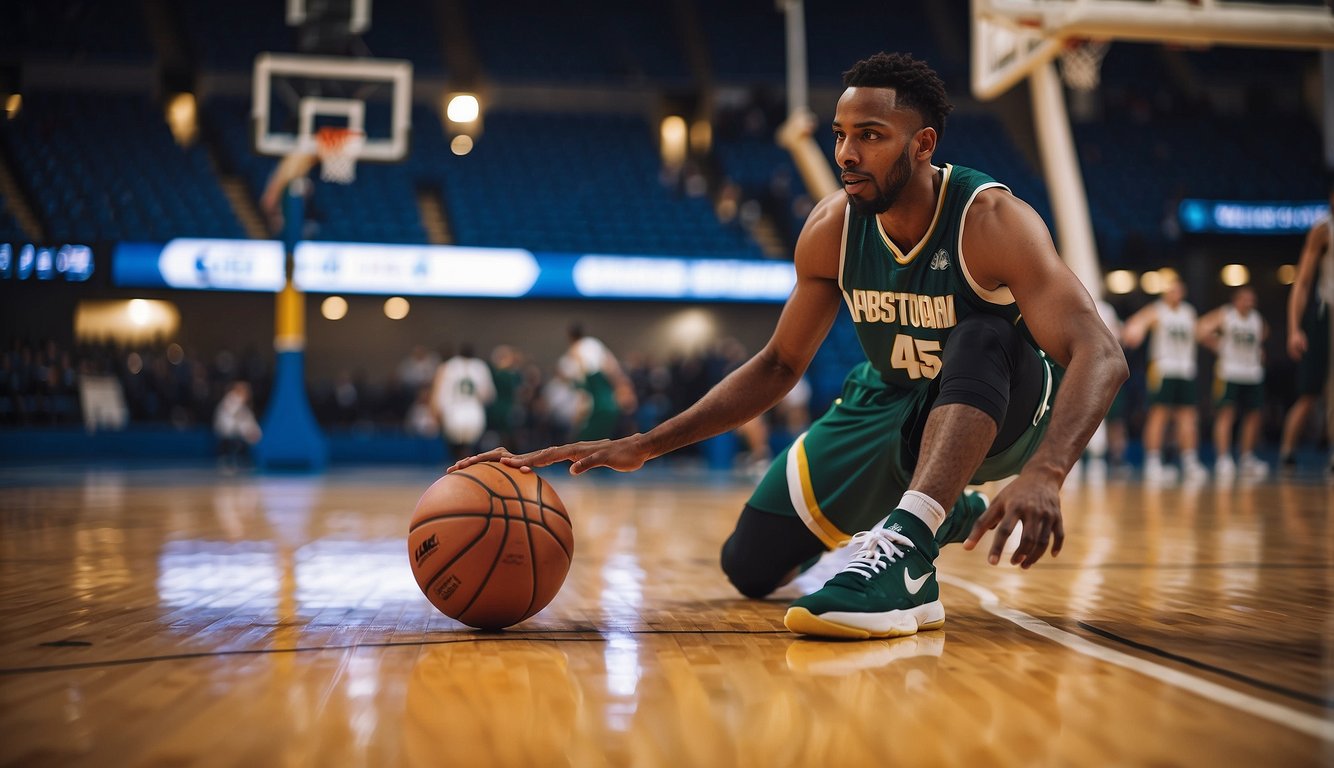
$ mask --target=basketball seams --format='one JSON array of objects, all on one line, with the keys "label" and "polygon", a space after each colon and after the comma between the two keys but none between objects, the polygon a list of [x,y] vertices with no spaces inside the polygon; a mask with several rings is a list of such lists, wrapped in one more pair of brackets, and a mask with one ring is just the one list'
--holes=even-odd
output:
[{"label": "basketball seams", "polygon": [[[478,588],[462,609],[458,613],[460,622],[482,594],[503,554],[510,533],[507,515],[496,515],[492,513],[493,520],[498,517],[504,527],[501,540],[494,557],[484,577],[480,579]],[[486,528],[490,530],[490,522]]]},{"label": "basketball seams", "polygon": [[[490,529],[490,523],[483,527],[476,537],[464,547],[455,553],[454,557],[446,563],[426,582],[424,590],[428,592],[431,586],[468,552],[468,551],[485,537]],[[471,517],[484,515],[468,515]],[[489,514],[484,517],[491,517]]]},{"label": "basketball seams", "polygon": [[527,541],[529,553],[530,574],[530,599],[525,612],[526,617],[535,614],[533,608],[538,596],[537,557],[531,529],[532,521],[527,518],[527,510],[523,509],[523,519],[525,526],[525,534]]}]

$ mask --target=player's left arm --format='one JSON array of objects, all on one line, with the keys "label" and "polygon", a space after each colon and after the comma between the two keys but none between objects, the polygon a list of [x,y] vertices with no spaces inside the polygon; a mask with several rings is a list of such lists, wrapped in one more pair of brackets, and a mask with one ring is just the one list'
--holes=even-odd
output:
[{"label": "player's left arm", "polygon": [[962,244],[970,275],[983,289],[1009,288],[1036,343],[1065,370],[1044,439],[1016,479],[1001,492],[971,532],[965,548],[972,549],[988,528],[998,528],[988,560],[997,564],[1006,540],[1020,521],[1024,522],[1022,538],[1010,561],[1027,568],[1039,559],[1051,542],[1053,555],[1059,553],[1064,537],[1059,498],[1060,486],[1107,412],[1116,392],[1129,375],[1124,353],[1098,314],[1089,292],[1057,254],[1044,222],[1027,204],[1002,189],[981,192],[968,211]]},{"label": "player's left arm", "polygon": [[1219,334],[1221,330],[1225,311],[1225,307],[1219,307],[1200,317],[1196,324],[1195,334],[1197,341],[1216,353],[1219,347]]}]

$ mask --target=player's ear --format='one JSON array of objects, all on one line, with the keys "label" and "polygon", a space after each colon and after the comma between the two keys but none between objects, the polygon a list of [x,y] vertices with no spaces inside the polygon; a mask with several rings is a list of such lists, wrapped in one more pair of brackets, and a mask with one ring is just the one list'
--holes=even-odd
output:
[{"label": "player's ear", "polygon": [[917,144],[916,151],[919,156],[928,159],[934,154],[938,137],[936,130],[930,126],[926,126],[919,130],[915,138]]}]

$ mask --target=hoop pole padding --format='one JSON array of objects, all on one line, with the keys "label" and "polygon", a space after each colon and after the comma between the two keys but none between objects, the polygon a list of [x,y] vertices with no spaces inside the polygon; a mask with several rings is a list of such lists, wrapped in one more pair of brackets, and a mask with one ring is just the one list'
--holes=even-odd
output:
[{"label": "hoop pole padding", "polygon": [[1048,62],[1033,72],[1030,78],[1031,101],[1044,175],[1056,225],[1056,241],[1060,254],[1094,299],[1102,297],[1102,278],[1085,188],[1074,143],[1060,77],[1053,62]]}]

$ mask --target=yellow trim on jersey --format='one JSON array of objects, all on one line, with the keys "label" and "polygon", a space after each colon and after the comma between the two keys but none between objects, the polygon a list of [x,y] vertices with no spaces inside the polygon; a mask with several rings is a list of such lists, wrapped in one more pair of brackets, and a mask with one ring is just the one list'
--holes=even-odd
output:
[{"label": "yellow trim on jersey", "polygon": [[827,519],[820,508],[811,483],[808,460],[804,447],[804,439],[807,433],[802,433],[794,442],[789,450],[786,463],[786,472],[788,489],[790,500],[799,517],[811,532],[829,549],[837,548],[849,540],[850,536],[837,528],[832,522]]},{"label": "yellow trim on jersey", "polygon": [[909,253],[905,256],[886,233],[878,217],[874,217],[877,230],[883,242],[889,249],[898,263],[904,265],[911,263],[921,251],[925,244],[930,240],[941,217],[952,171],[953,165],[947,163],[943,168],[943,177],[933,218],[927,232],[915,245]]}]

